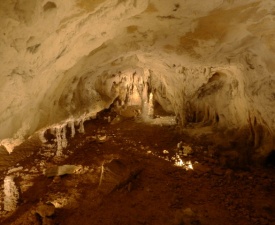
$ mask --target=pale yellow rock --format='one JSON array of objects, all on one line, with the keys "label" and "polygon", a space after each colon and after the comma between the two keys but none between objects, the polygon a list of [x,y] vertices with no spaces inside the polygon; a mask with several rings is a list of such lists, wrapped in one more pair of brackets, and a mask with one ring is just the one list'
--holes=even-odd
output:
[{"label": "pale yellow rock", "polygon": [[[20,1],[6,0],[0,2],[0,142],[10,153],[18,141],[31,135],[41,128],[65,121],[72,116],[91,115],[111,105],[116,98],[121,106],[137,104],[140,108],[157,103],[166,111],[176,115],[176,121],[182,128],[189,124],[191,128],[208,127],[220,130],[238,129],[248,127],[253,134],[252,141],[260,155],[266,155],[274,146],[273,139],[275,128],[274,90],[275,86],[275,46],[274,37],[275,17],[274,13],[275,5],[274,0],[240,0],[236,1],[216,0],[201,1],[197,0],[175,1],[144,0],[140,1],[126,0],[84,1],[72,0],[47,2],[35,0],[31,1]],[[141,112],[127,110],[121,114],[132,117]],[[120,122],[118,118],[110,123]],[[78,131],[83,132],[82,126]]]}]

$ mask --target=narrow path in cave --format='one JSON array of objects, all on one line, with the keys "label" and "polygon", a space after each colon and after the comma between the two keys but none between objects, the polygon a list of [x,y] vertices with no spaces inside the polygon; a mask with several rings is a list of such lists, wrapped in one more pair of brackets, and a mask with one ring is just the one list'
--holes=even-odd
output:
[{"label": "narrow path in cave", "polygon": [[[164,126],[146,124],[133,118],[125,118],[114,124],[108,122],[108,116],[114,117],[112,112],[105,111],[99,114],[97,118],[85,123],[85,134],[78,134],[70,140],[67,148],[63,150],[63,156],[58,159],[52,154],[57,150],[49,147],[55,142],[40,145],[36,140],[31,147],[34,154],[27,154],[14,168],[20,169],[11,173],[15,178],[15,182],[20,188],[20,197],[16,211],[12,213],[6,213],[2,211],[0,224],[51,224],[55,225],[92,224],[113,224],[130,225],[138,224],[193,225],[197,224],[226,225],[238,224],[243,225],[258,224],[262,225],[275,224],[275,193],[274,186],[275,182],[274,169],[270,168],[251,168],[244,170],[236,170],[221,167],[217,158],[209,154],[207,146],[195,144],[191,138],[179,133],[174,125]],[[186,170],[185,166],[176,166],[173,157],[178,153],[177,144],[181,142],[192,149],[192,154],[181,157],[183,161],[192,163],[193,169]],[[44,168],[49,173],[55,173],[55,166],[74,165],[78,168],[73,173],[60,176],[52,176],[46,177],[43,173]],[[54,213],[50,213],[49,205],[55,205]],[[3,179],[8,171],[4,171],[1,175]]]}]

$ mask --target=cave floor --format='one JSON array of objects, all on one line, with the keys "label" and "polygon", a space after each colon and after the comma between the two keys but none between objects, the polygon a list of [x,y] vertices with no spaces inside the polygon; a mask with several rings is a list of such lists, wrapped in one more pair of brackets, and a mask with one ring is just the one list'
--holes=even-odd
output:
[{"label": "cave floor", "polygon": [[[20,224],[29,225],[33,224],[56,225],[94,224],[149,225],[153,224],[178,225],[222,225],[254,225],[258,224],[263,225],[275,225],[275,177],[274,168],[258,168],[254,167],[244,170],[234,170],[221,167],[216,157],[207,155],[207,146],[197,144],[190,138],[178,132],[175,126],[158,126],[138,122],[131,118],[124,119],[117,123],[111,125],[106,119],[110,112],[102,112],[98,118],[85,122],[85,134],[78,134],[69,140],[68,148],[63,149],[63,156],[58,158],[53,156],[54,148],[50,147],[50,143],[42,144],[34,139],[28,147],[21,145],[23,149],[20,154],[25,156],[13,166],[15,181],[20,188],[20,197],[17,208],[14,212],[1,212],[0,224]],[[193,154],[182,158],[193,163],[194,170],[187,170],[183,167],[176,166],[170,160],[176,152],[177,144],[182,141],[193,149]],[[43,169],[55,168],[54,165],[77,165],[75,173],[59,176],[48,177],[43,174]],[[55,206],[54,214],[47,208],[51,203]],[[19,154],[20,146],[15,153],[5,157],[14,157]],[[1,170],[2,180],[8,171]],[[101,139],[94,138],[98,134]],[[164,155],[163,150],[169,151]]]}]

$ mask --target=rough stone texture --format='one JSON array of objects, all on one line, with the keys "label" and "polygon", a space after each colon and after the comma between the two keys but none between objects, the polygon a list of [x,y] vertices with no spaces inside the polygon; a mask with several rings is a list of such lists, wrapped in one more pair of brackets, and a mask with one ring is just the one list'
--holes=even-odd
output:
[{"label": "rough stone texture", "polygon": [[16,209],[19,197],[19,193],[14,181],[14,177],[12,176],[6,176],[4,180],[4,210],[7,211],[12,211]]},{"label": "rough stone texture", "polygon": [[42,218],[47,217],[53,216],[54,215],[55,209],[54,205],[50,204],[42,204],[38,206],[36,210],[36,213],[40,215]]},{"label": "rough stone texture", "polygon": [[[98,224],[104,225],[117,224],[123,225],[136,224],[181,225],[209,224],[214,225],[245,225],[268,224],[273,225],[275,221],[275,168],[250,166],[248,170],[228,169],[218,164],[218,155],[206,157],[207,153],[201,154],[208,149],[208,145],[201,146],[191,138],[175,131],[176,126],[159,126],[127,120],[112,125],[104,118],[115,117],[114,112],[106,111],[99,113],[98,118],[87,122],[85,128],[86,134],[77,135],[71,139],[60,160],[60,165],[81,165],[74,175],[59,176],[54,178],[48,178],[42,175],[42,171],[50,165],[55,165],[55,158],[51,155],[35,150],[45,148],[45,144],[37,143],[33,148],[34,154],[20,161],[21,170],[16,170],[18,166],[0,172],[1,181],[8,173],[17,178],[17,186],[20,191],[20,200],[16,210],[12,212],[0,211],[0,225],[43,225],[48,224],[71,225],[79,224],[83,225]],[[180,157],[184,162],[190,161],[193,165],[193,169],[186,170],[184,166],[175,166],[178,142],[193,149],[193,155]],[[96,135],[104,135],[111,137],[105,143],[90,141],[91,134]],[[52,148],[48,150],[54,153],[56,149]],[[168,154],[163,154],[163,150],[167,150]]]},{"label": "rough stone texture", "polygon": [[[149,83],[155,99],[165,110],[176,113],[180,124],[199,123],[204,126],[209,125],[223,130],[245,128],[249,129],[249,141],[258,152],[265,155],[274,147],[273,139],[275,127],[274,88],[274,53],[275,49],[274,34],[274,1],[242,0],[211,0],[203,2],[198,0],[170,1],[145,0],[141,1],[131,0],[120,1],[116,0],[94,1],[78,0],[52,1],[2,0],[0,4],[0,103],[0,139],[11,138],[24,138],[43,127],[58,122],[72,116],[76,117],[86,113],[96,112],[110,105],[116,97],[124,95],[123,91],[127,85],[133,83],[133,73],[142,80]],[[114,88],[114,82],[118,83],[123,80],[122,85]]]},{"label": "rough stone texture", "polygon": [[60,176],[68,174],[73,174],[77,168],[77,166],[73,165],[64,165],[60,166],[54,166],[46,169],[45,172],[45,176],[49,177]]}]

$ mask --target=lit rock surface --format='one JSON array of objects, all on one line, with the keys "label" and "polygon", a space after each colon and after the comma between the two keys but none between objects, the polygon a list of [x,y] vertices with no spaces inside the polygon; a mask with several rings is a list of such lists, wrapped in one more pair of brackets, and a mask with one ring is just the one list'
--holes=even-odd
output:
[{"label": "lit rock surface", "polygon": [[133,87],[132,100],[142,104],[145,98],[140,97],[139,84],[153,93],[154,97],[166,111],[175,113],[179,122],[183,127],[191,123],[199,123],[203,126],[208,125],[224,130],[248,128],[254,147],[264,154],[268,153],[274,145],[272,141],[275,128],[275,82],[274,75],[275,39],[274,35],[275,1],[238,0],[210,0],[206,1],[194,0],[177,1],[141,0],[65,0],[40,1],[18,0],[2,0],[0,4],[0,103],[0,139],[13,138],[24,138],[41,128],[69,118],[96,112],[109,106],[116,97],[124,98],[127,87]]}]

